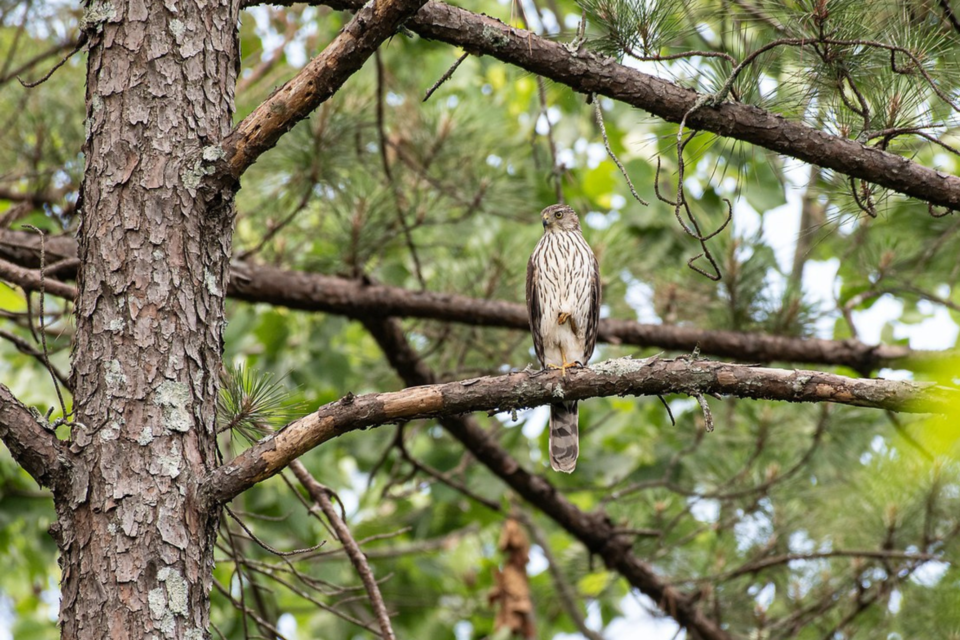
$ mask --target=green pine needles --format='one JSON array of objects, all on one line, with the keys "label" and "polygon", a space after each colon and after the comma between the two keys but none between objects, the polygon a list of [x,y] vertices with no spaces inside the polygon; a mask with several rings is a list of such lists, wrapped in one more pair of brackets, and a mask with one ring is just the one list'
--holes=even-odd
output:
[{"label": "green pine needles", "polygon": [[285,424],[291,419],[303,413],[304,407],[299,403],[291,401],[289,393],[280,380],[275,380],[272,374],[257,374],[240,364],[227,369],[222,376],[222,386],[217,408],[218,434],[230,429],[252,443]]}]

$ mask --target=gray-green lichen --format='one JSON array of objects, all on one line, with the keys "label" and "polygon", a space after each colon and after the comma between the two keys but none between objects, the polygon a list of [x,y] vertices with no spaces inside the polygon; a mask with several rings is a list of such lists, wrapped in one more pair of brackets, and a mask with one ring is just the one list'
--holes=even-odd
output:
[{"label": "gray-green lichen", "polygon": [[562,385],[558,383],[554,385],[552,392],[553,398],[564,399],[565,395]]},{"label": "gray-green lichen", "polygon": [[167,611],[160,623],[159,628],[162,634],[167,637],[173,638],[176,630],[176,623],[173,614],[169,611]]},{"label": "gray-green lichen", "polygon": [[153,589],[148,592],[148,603],[151,618],[159,623],[158,628],[161,634],[166,637],[173,637],[176,631],[176,614],[186,618],[188,611],[188,599],[189,587],[186,581],[178,571],[170,567],[163,567],[158,571],[157,578],[164,585]]},{"label": "gray-green lichen", "polygon": [[213,173],[213,167],[204,167],[200,161],[197,161],[192,168],[186,165],[182,168],[180,177],[183,184],[187,189],[194,190],[198,188],[205,176]]},{"label": "gray-green lichen", "polygon": [[166,453],[159,452],[151,462],[150,468],[151,473],[160,476],[175,478],[179,475],[182,456],[179,441],[173,440],[171,445],[170,452]]},{"label": "gray-green lichen", "polygon": [[175,18],[169,23],[171,33],[173,34],[175,38],[179,41],[185,32],[185,26],[183,22]]},{"label": "gray-green lichen", "polygon": [[217,277],[209,269],[205,269],[204,274],[204,283],[209,293],[214,296],[223,297],[223,293],[219,285]]},{"label": "gray-green lichen", "polygon": [[148,425],[141,432],[137,439],[137,443],[142,446],[146,446],[152,443],[154,439],[151,429]]},{"label": "gray-green lichen", "polygon": [[150,611],[151,618],[155,620],[159,620],[163,617],[167,604],[165,590],[161,587],[159,587],[148,591],[148,604]]},{"label": "gray-green lichen", "polygon": [[47,430],[51,430],[52,427],[48,419],[36,408],[31,406],[32,407],[28,407],[28,411],[37,423]]},{"label": "gray-green lichen", "polygon": [[117,359],[112,359],[106,365],[106,372],[104,378],[109,387],[114,390],[126,386],[127,382],[127,378],[122,369],[121,365]]},{"label": "gray-green lichen", "polygon": [[87,7],[80,21],[80,26],[81,30],[85,30],[90,26],[96,26],[98,31],[102,30],[103,23],[112,20],[116,17],[116,8],[111,2],[105,1],[93,0]]},{"label": "gray-green lichen", "polygon": [[484,27],[481,33],[481,39],[492,47],[497,49],[502,48],[510,44],[510,38],[498,30],[485,26]]},{"label": "gray-green lichen", "polygon": [[184,384],[170,380],[166,380],[157,387],[153,401],[155,405],[162,407],[164,417],[167,428],[174,431],[185,432],[189,430],[191,423],[189,408],[191,398],[189,388]]},{"label": "gray-green lichen", "polygon": [[604,375],[610,375],[621,376],[638,372],[645,366],[648,366],[656,357],[639,360],[636,360],[629,356],[611,360],[591,365],[590,369],[596,373]]},{"label": "gray-green lichen", "polygon": [[792,386],[794,392],[799,393],[803,391],[807,384],[813,377],[810,375],[799,374],[801,375],[797,375],[791,386]]},{"label": "gray-green lichen", "polygon": [[176,614],[186,616],[187,612],[188,594],[188,584],[179,572],[172,568],[168,567],[164,567],[159,570],[158,575],[158,579],[166,584],[167,597],[169,610]]},{"label": "gray-green lichen", "polygon": [[226,152],[222,147],[214,145],[203,147],[201,152],[201,156],[205,162],[214,162],[226,158]]},{"label": "gray-green lichen", "polygon": [[201,151],[201,157],[194,162],[192,167],[188,164],[181,169],[181,181],[186,188],[193,190],[199,187],[204,177],[216,173],[216,168],[211,164],[226,157],[226,153],[221,146],[206,146]]},{"label": "gray-green lichen", "polygon": [[119,437],[120,429],[120,423],[116,421],[110,421],[101,432],[100,430],[99,436],[102,441],[110,441],[115,440]]}]

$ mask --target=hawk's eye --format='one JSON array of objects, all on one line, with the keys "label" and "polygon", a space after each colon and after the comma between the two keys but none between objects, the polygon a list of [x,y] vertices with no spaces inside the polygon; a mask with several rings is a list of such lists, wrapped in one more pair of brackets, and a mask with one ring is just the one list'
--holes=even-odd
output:
[{"label": "hawk's eye", "polygon": [[563,214],[563,212],[562,211],[558,211],[555,213],[555,217],[558,219],[562,218]]}]

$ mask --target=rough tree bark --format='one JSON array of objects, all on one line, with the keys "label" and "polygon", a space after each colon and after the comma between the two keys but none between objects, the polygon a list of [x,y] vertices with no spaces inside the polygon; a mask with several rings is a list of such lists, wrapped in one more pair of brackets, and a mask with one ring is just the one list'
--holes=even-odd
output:
[{"label": "rough tree bark", "polygon": [[195,480],[215,465],[214,417],[221,360],[221,334],[232,219],[232,193],[226,192],[209,202],[197,197],[204,161],[230,131],[238,57],[238,0],[212,4],[193,2],[164,3],[132,0],[89,5],[84,26],[90,43],[86,95],[88,134],[84,150],[87,163],[82,188],[76,337],[73,356],[75,414],[70,439],[70,492],[56,492],[62,575],[61,625],[63,638],[203,638],[209,626],[209,596],[218,511],[201,510],[194,496]]},{"label": "rough tree bark", "polygon": [[[215,419],[233,215],[233,197],[239,174],[273,143],[248,146],[240,169],[225,165],[239,144],[274,127],[278,137],[335,91],[423,0],[382,0],[361,10],[310,68],[322,67],[305,85],[318,90],[305,108],[285,119],[231,135],[234,89],[239,62],[238,30],[239,0],[222,0],[217,3],[131,0],[88,5],[83,25],[88,41],[86,166],[80,197],[79,262],[73,366],[74,411],[68,450],[0,388],[0,434],[27,470],[54,490],[58,521],[53,530],[61,550],[62,592],[60,620],[63,638],[207,638],[214,547],[219,511],[197,499],[198,481],[216,465]],[[70,286],[56,293],[74,294]]]}]

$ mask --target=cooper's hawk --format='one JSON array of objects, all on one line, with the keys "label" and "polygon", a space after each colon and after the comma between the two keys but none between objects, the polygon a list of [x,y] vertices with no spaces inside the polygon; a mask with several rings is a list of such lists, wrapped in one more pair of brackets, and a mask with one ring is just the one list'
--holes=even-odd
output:
[{"label": "cooper's hawk", "polygon": [[[582,235],[576,211],[565,205],[551,205],[541,212],[544,234],[531,255],[527,270],[526,294],[530,325],[537,357],[544,368],[560,369],[564,373],[568,367],[586,365],[594,350],[597,338],[601,290],[598,261]],[[575,469],[578,452],[578,410],[576,401],[551,404],[549,443],[550,464],[554,470],[570,473]]]}]

